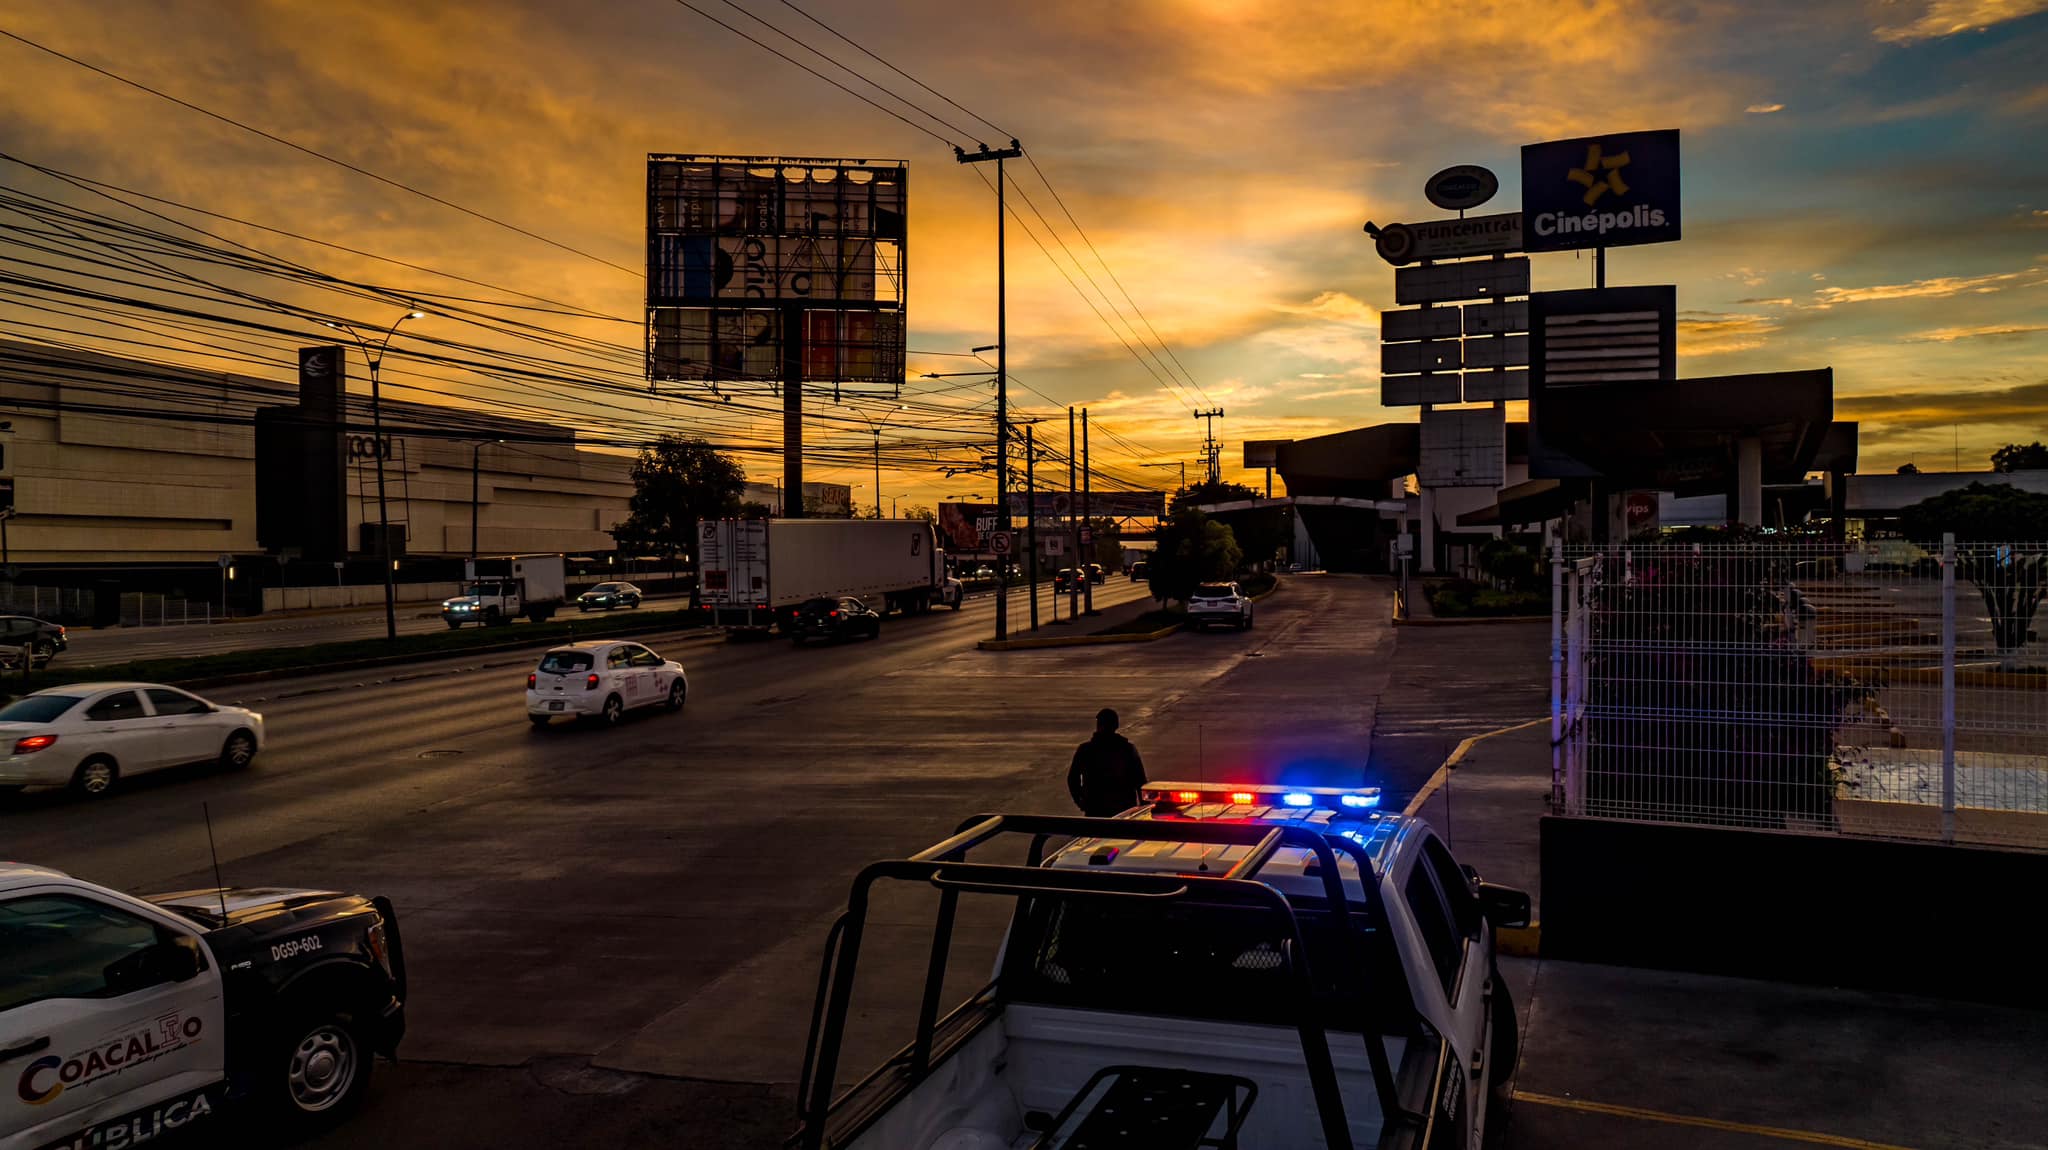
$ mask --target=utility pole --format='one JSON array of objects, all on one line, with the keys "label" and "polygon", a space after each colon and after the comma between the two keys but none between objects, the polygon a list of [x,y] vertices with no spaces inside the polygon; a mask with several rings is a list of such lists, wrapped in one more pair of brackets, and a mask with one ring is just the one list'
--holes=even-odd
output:
[{"label": "utility pole", "polygon": [[1211,409],[1193,412],[1194,418],[1207,421],[1203,446],[1204,456],[1207,462],[1208,482],[1215,483],[1220,477],[1219,461],[1220,445],[1213,437],[1213,419],[1224,417],[1225,412],[1221,407]]},{"label": "utility pole", "polygon": [[[1007,370],[1005,216],[1006,211],[1004,159],[1022,157],[1022,146],[1013,138],[1007,148],[991,150],[983,143],[975,154],[956,147],[956,160],[962,164],[995,161],[997,172],[995,183],[998,202],[998,284],[996,454],[996,475],[999,530],[1008,531],[1012,525],[1007,499]],[[1004,560],[999,568],[995,620],[995,638],[1000,641],[1008,636],[1007,605],[1008,563]]]},{"label": "utility pole", "polygon": [[784,481],[783,516],[791,518],[804,518],[804,479],[802,449],[802,394],[804,309],[798,305],[785,305],[781,310],[784,455]]},{"label": "utility pole", "polygon": [[[1095,529],[1091,516],[1091,479],[1089,469],[1088,426],[1088,410],[1084,407],[1081,412],[1081,475],[1082,479],[1081,510],[1082,533],[1088,537],[1088,557],[1092,560],[1095,541],[1092,535]],[[1085,612],[1089,615],[1096,614],[1092,601],[1093,580],[1091,576],[1084,581]]]},{"label": "utility pole", "polygon": [[[1069,563],[1069,571],[1085,583],[1086,573],[1080,562],[1080,522],[1077,514],[1078,508],[1077,462],[1075,409],[1069,406],[1069,449],[1067,453],[1069,468],[1068,502],[1069,506],[1068,522],[1071,553]],[[1080,593],[1074,578],[1069,579],[1069,620],[1078,617],[1080,610]]]},{"label": "utility pole", "polygon": [[1027,550],[1026,573],[1029,591],[1029,628],[1033,631],[1039,630],[1038,557],[1036,528],[1035,449],[1035,428],[1027,424],[1025,449],[1027,494],[1026,517]]}]

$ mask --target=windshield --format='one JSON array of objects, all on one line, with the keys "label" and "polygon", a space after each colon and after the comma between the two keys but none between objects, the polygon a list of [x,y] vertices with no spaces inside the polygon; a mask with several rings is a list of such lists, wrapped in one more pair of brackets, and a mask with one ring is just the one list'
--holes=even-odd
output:
[{"label": "windshield", "polygon": [[0,709],[0,722],[27,722],[40,723],[52,721],[70,709],[79,702],[81,697],[65,695],[31,695],[16,700]]},{"label": "windshield", "polygon": [[539,665],[540,672],[551,674],[575,674],[589,671],[593,665],[593,656],[588,651],[554,651],[547,654]]},{"label": "windshield", "polygon": [[591,588],[591,593],[608,593],[615,592],[620,589],[620,585],[615,583],[601,583]]},{"label": "windshield", "polygon": [[[1292,1024],[1295,1012],[1284,925],[1274,914],[1248,908],[1183,902],[1135,905],[1135,899],[1091,901],[1039,900],[1021,917],[1003,977],[1012,999],[1062,1006],[1175,1016]],[[1404,976],[1385,939],[1362,912],[1352,915],[1365,962],[1345,959],[1331,916],[1298,908],[1295,913],[1307,945],[1310,970],[1326,1003],[1322,1019],[1333,1029],[1363,1031],[1365,1008],[1372,1006],[1384,1031],[1399,1032],[1412,1012]]]},{"label": "windshield", "polygon": [[1227,598],[1233,596],[1233,589],[1231,585],[1221,584],[1202,584],[1197,586],[1193,595],[1198,598]]}]

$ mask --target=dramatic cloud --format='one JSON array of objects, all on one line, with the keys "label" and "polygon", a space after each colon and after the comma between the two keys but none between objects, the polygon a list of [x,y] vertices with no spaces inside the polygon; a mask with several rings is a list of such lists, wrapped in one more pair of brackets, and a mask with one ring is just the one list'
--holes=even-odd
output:
[{"label": "dramatic cloud", "polygon": [[1899,283],[1850,288],[1840,287],[1823,287],[1815,292],[1813,306],[1824,309],[1843,304],[1906,299],[1942,299],[1966,294],[1989,294],[2011,287],[2030,287],[2048,283],[2042,267],[2035,266],[2018,272],[1996,273],[1965,277],[1944,276]]},{"label": "dramatic cloud", "polygon": [[1952,327],[1935,329],[1916,333],[1904,338],[1914,342],[1953,342],[1966,339],[2021,336],[2048,331],[2048,324],[1990,324],[1970,327]]},{"label": "dramatic cloud", "polygon": [[1894,44],[1907,44],[1977,31],[2048,10],[2048,0],[1930,0],[1917,17],[1904,24],[1881,26],[1874,33],[1878,39]]},{"label": "dramatic cloud", "polygon": [[1769,335],[1780,330],[1780,323],[1766,316],[1751,314],[1683,312],[1678,319],[1678,351],[1681,356],[1705,356],[1751,350],[1765,346]]}]

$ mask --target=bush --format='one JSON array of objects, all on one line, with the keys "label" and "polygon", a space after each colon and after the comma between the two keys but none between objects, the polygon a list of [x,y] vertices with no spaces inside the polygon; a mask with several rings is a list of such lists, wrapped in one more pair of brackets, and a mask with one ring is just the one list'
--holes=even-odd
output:
[{"label": "bush", "polygon": [[1502,591],[1474,581],[1460,579],[1425,584],[1425,592],[1433,614],[1444,617],[1494,617],[1548,614],[1550,604],[1548,592],[1522,591]]}]

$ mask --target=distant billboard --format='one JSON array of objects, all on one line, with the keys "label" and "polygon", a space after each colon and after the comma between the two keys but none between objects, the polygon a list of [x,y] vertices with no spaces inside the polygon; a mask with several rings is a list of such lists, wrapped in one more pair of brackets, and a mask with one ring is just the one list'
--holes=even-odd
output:
[{"label": "distant billboard", "polygon": [[[1164,517],[1167,495],[1161,491],[1094,491],[1085,497],[1086,512],[1090,518],[1138,518],[1159,519]],[[1036,495],[1036,518],[1041,522],[1080,513],[1085,499],[1078,493],[1039,491]],[[1026,494],[1012,491],[1008,496],[1013,517],[1024,517],[1028,505]]]},{"label": "distant billboard", "polygon": [[1674,129],[1610,134],[1526,145],[1522,148],[1523,248],[1531,253],[1676,241],[1681,238],[1679,131]]},{"label": "distant billboard", "polygon": [[945,549],[957,551],[979,551],[983,549],[983,536],[998,527],[999,507],[993,503],[940,502],[937,507],[936,525]]},{"label": "distant billboard", "polygon": [[652,381],[777,382],[792,361],[806,382],[899,384],[903,379],[907,169],[900,161],[649,155],[647,185],[647,371]]},{"label": "distant billboard", "polygon": [[1258,469],[1276,467],[1279,447],[1291,442],[1291,440],[1250,440],[1244,442],[1243,449],[1244,453],[1243,466],[1247,469]]}]

